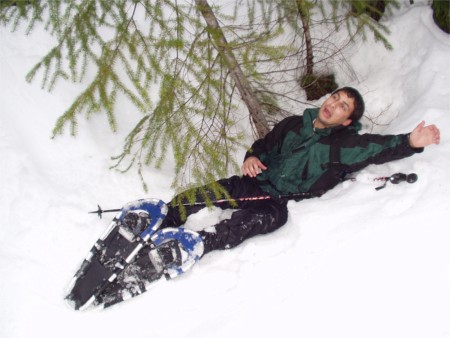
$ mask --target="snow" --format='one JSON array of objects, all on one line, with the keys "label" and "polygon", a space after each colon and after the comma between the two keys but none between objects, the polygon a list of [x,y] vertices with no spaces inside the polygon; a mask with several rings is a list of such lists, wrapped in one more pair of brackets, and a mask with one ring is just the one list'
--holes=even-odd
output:
[{"label": "snow", "polygon": [[[449,157],[450,107],[450,38],[433,25],[431,9],[423,1],[415,1],[415,6],[404,5],[387,21],[394,50],[389,51],[369,40],[350,49],[347,56],[356,73],[350,75],[343,71],[338,74],[338,82],[359,88],[365,97],[369,114],[373,117],[384,111],[373,131],[383,133],[402,133],[411,131],[422,119],[441,128],[441,145],[428,147],[421,155],[379,166],[371,166],[360,173],[356,182],[345,182],[321,198],[289,203],[290,216],[287,224],[273,234],[256,237],[231,250],[209,253],[187,274],[167,283],[159,284],[143,295],[106,310],[75,312],[63,300],[73,274],[90,247],[109,224],[108,216],[101,220],[87,213],[99,204],[105,208],[117,208],[132,200],[153,197],[169,200],[173,193],[171,162],[162,170],[149,169],[145,174],[151,193],[144,194],[139,178],[132,173],[121,174],[110,169],[109,156],[119,153],[122,140],[137,116],[130,115],[119,118],[119,132],[113,135],[109,132],[105,117],[95,115],[87,122],[80,118],[80,132],[76,139],[66,135],[51,140],[50,134],[56,119],[77,95],[78,85],[62,83],[51,93],[41,90],[39,79],[30,84],[25,81],[25,75],[53,43],[46,32],[37,30],[30,36],[0,27],[0,152],[1,156],[0,233],[0,336],[11,338],[36,337],[128,337],[143,338],[260,337],[433,338],[450,337],[450,202]],[[370,178],[392,174],[396,172],[417,173],[420,179],[414,184],[389,185],[377,192]],[[205,210],[190,218],[188,228],[211,225],[230,214]],[[365,131],[373,128],[365,119]]]}]

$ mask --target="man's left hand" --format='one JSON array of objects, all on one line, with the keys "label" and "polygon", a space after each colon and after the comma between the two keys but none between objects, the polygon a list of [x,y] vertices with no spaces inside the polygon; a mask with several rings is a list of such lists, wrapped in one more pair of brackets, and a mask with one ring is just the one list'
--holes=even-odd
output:
[{"label": "man's left hand", "polygon": [[432,144],[440,144],[440,132],[436,125],[425,126],[425,121],[422,121],[411,133],[409,137],[409,143],[412,148],[418,148],[425,147]]}]

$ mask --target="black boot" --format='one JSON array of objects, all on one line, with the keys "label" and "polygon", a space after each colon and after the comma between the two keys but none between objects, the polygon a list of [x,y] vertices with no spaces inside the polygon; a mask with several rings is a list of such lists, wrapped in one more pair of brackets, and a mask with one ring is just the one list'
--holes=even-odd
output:
[{"label": "black boot", "polygon": [[154,249],[149,251],[148,255],[149,255],[150,260],[155,268],[159,272],[163,270],[167,267],[172,265],[181,266],[182,264],[182,251],[177,241],[170,241],[165,243]]}]

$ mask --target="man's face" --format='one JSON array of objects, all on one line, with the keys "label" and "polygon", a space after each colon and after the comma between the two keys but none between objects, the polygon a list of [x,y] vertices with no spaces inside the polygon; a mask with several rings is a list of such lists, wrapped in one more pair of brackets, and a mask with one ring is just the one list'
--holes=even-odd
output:
[{"label": "man's face", "polygon": [[343,91],[339,91],[330,96],[322,105],[319,112],[315,125],[316,128],[328,128],[335,127],[340,125],[347,126],[353,121],[349,118],[354,109],[354,99],[347,96],[346,92]]}]

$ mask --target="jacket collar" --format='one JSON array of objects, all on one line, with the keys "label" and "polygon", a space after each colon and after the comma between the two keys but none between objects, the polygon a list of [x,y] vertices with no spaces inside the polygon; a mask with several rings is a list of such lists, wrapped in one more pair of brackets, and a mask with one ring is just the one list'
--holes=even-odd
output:
[{"label": "jacket collar", "polygon": [[327,128],[315,129],[313,126],[314,121],[317,117],[319,112],[319,108],[314,109],[306,109],[303,116],[304,120],[304,125],[309,125],[314,132],[320,135],[325,136],[337,133],[342,131],[347,130],[352,133],[358,133],[359,130],[361,130],[361,123],[358,121],[352,123],[348,126],[341,125],[331,128]]}]

